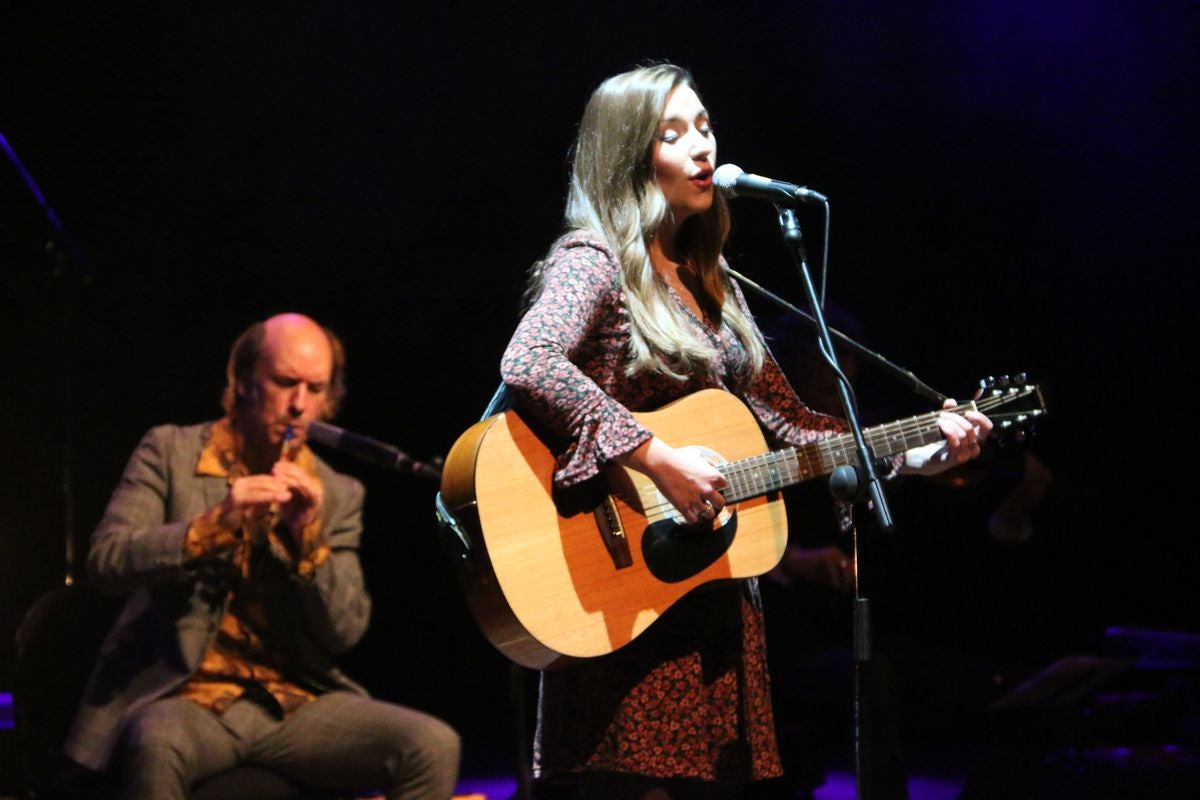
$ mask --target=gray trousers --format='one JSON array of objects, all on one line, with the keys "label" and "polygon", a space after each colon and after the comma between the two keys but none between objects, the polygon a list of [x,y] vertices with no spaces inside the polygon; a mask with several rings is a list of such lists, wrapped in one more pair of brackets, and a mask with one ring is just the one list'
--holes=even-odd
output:
[{"label": "gray trousers", "polygon": [[448,800],[454,792],[461,746],[457,733],[441,720],[415,710],[347,692],[333,692],[306,704],[281,722],[250,700],[239,700],[220,717],[185,698],[165,698],[146,705],[130,721],[124,730],[119,754],[123,800],[186,800],[189,788],[198,781],[240,764],[255,764],[306,786],[351,792],[365,790],[384,792],[389,800]]}]

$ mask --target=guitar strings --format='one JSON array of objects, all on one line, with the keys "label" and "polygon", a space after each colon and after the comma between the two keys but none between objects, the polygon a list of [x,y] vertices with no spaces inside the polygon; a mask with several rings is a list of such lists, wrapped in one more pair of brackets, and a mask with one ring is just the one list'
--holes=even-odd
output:
[{"label": "guitar strings", "polygon": [[[723,475],[734,492],[733,503],[822,474],[813,465],[822,466],[836,462],[836,451],[840,451],[842,462],[858,463],[856,448],[846,446],[854,438],[848,432],[809,445],[788,447],[734,461],[714,465]],[[948,409],[941,409],[864,430],[864,437],[873,448],[902,437],[908,450],[907,439],[911,436],[919,437],[936,429],[936,421],[945,410],[959,413],[975,409],[985,411],[1002,406],[1032,393],[1032,388],[1026,387],[1007,393],[989,396]],[[663,498],[661,502],[643,506],[645,516],[674,513],[683,515],[665,499],[655,485],[651,484],[641,490]]]}]

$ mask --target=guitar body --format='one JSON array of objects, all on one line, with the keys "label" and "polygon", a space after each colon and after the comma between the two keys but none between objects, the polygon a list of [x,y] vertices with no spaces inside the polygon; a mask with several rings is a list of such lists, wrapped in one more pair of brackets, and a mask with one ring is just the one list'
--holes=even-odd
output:
[{"label": "guitar body", "polygon": [[[777,491],[735,503],[702,530],[684,525],[647,477],[616,466],[590,485],[560,495],[553,488],[554,454],[518,413],[511,411],[479,422],[460,437],[448,455],[443,471],[442,501],[453,516],[467,547],[457,566],[470,606],[486,637],[509,658],[531,668],[549,668],[573,659],[606,655],[631,642],[688,592],[706,583],[761,575],[780,562],[787,540],[785,509]],[[654,411],[634,415],[655,435],[672,446],[702,445],[718,463],[751,457],[768,451],[756,419],[739,399],[720,390],[703,390]]]}]

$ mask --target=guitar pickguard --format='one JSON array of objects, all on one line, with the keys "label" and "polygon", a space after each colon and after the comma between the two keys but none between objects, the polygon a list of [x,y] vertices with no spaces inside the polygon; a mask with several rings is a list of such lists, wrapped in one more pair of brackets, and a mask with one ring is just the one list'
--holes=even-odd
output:
[{"label": "guitar pickguard", "polygon": [[646,567],[655,578],[666,583],[678,583],[697,575],[724,555],[728,550],[736,535],[738,520],[736,510],[729,512],[727,508],[714,523],[703,525],[692,525],[680,524],[671,519],[661,519],[647,526],[642,534],[642,554]]}]

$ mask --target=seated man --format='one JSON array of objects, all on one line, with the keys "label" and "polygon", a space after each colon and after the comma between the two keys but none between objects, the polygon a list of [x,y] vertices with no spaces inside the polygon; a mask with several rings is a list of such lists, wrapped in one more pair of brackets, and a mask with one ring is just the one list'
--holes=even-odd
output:
[{"label": "seated man", "polygon": [[364,489],[358,481],[333,471],[304,444],[308,423],[333,414],[343,391],[344,354],[338,338],[306,316],[285,313],[252,326],[234,343],[228,363],[223,420],[187,427],[168,425],[152,429],[137,447],[90,542],[89,574],[100,582],[135,589],[101,650],[65,748],[67,756],[90,769],[105,769],[112,761],[121,778],[122,798],[184,799],[193,783],[239,764],[256,764],[305,785],[345,791],[379,788],[390,798],[445,800],[451,796],[457,774],[460,744],[456,732],[442,721],[418,711],[372,699],[336,668],[333,657],[358,642],[367,627],[370,608],[358,554]]}]

